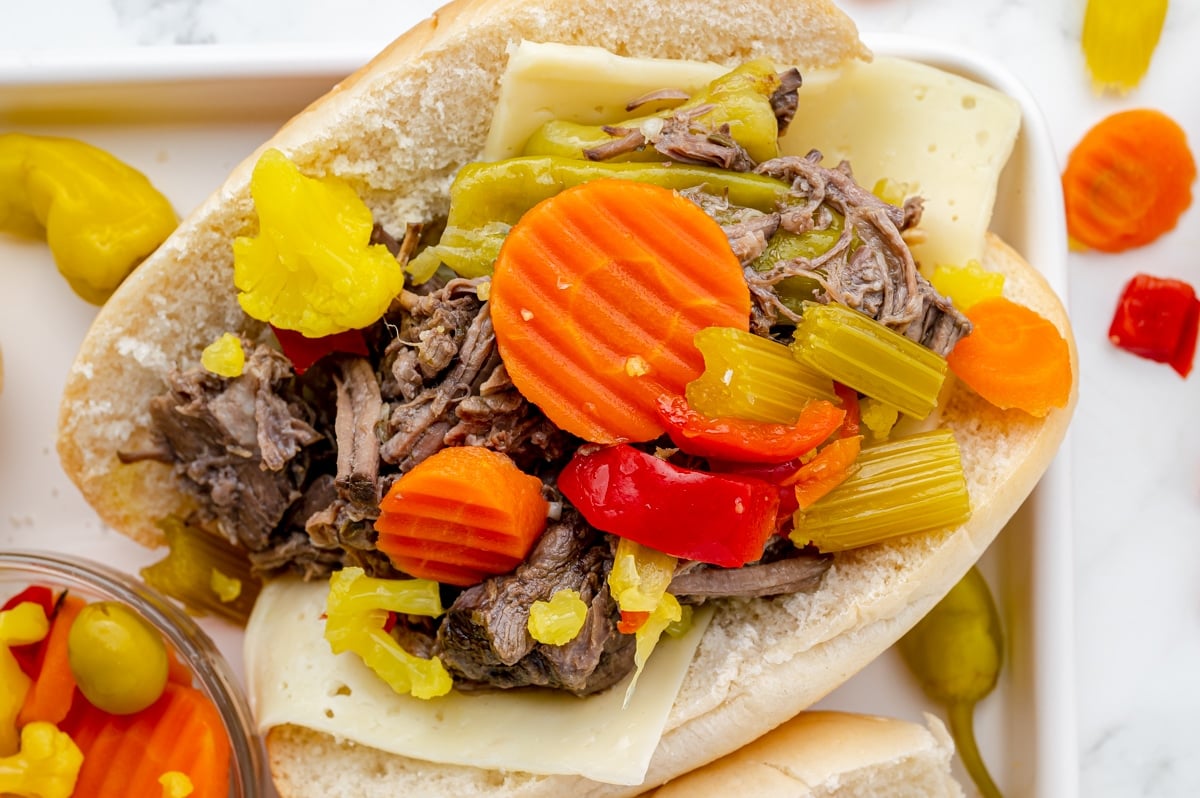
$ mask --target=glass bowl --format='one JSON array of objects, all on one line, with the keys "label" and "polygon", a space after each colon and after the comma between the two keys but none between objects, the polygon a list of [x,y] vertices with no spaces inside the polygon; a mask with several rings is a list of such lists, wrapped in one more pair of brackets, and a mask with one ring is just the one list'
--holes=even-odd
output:
[{"label": "glass bowl", "polygon": [[264,765],[261,743],[255,732],[248,704],[231,668],[208,636],[183,610],[160,594],[132,577],[106,566],[64,554],[29,551],[0,551],[0,603],[33,583],[69,590],[91,601],[110,600],[122,602],[135,610],[161,633],[166,642],[193,673],[195,686],[211,700],[219,713],[228,736],[231,748],[229,798],[261,798],[266,795],[263,786]]}]

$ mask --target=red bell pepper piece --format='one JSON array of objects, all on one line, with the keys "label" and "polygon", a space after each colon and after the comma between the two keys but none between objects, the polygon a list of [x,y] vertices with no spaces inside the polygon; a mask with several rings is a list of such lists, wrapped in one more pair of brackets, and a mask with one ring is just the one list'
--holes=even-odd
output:
[{"label": "red bell pepper piece", "polygon": [[777,514],[776,531],[783,534],[793,522],[795,512],[799,507],[794,487],[788,482],[804,464],[804,458],[796,458],[779,464],[758,464],[710,459],[707,465],[712,472],[726,474],[739,477],[749,477],[762,480],[777,487],[780,499]]},{"label": "red bell pepper piece", "polygon": [[362,331],[354,329],[331,335],[318,338],[309,338],[298,332],[271,326],[283,353],[291,362],[297,375],[302,374],[323,357],[336,352],[367,356],[369,352]]},{"label": "red bell pepper piece", "polygon": [[852,388],[834,380],[833,386],[835,393],[841,401],[846,414],[839,437],[844,438],[850,438],[860,435],[861,419],[861,411],[858,392]]},{"label": "red bell pepper piece", "polygon": [[1200,302],[1192,286],[1180,280],[1159,278],[1144,274],[1137,274],[1126,285],[1118,303],[1109,331],[1109,339],[1116,346],[1139,356],[1158,362],[1167,363],[1183,377],[1187,377],[1193,365],[1200,325]]},{"label": "red bell pepper piece", "polygon": [[625,444],[577,453],[559,475],[558,488],[592,526],[677,557],[696,560],[726,567],[737,567],[760,558],[767,539],[774,533],[779,499],[777,487],[758,479],[714,474],[679,467]]},{"label": "red bell pepper piece", "polygon": [[662,395],[657,400],[658,413],[673,443],[688,454],[740,462],[779,463],[794,459],[814,449],[842,424],[846,412],[827,401],[813,401],[805,406],[794,424],[769,423],[729,417],[714,418],[693,410],[682,396]]}]

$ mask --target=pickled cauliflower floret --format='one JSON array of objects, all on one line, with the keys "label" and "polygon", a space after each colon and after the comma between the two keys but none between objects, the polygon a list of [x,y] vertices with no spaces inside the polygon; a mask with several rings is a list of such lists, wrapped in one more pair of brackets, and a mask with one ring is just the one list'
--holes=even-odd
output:
[{"label": "pickled cauliflower floret", "polygon": [[260,223],[258,236],[237,238],[234,243],[234,278],[240,306],[250,317],[315,338],[366,327],[378,320],[403,287],[403,269],[385,246],[369,244],[373,225],[372,213],[348,184],[336,178],[308,178],[280,151],[271,149],[261,155],[251,178],[251,191]]}]

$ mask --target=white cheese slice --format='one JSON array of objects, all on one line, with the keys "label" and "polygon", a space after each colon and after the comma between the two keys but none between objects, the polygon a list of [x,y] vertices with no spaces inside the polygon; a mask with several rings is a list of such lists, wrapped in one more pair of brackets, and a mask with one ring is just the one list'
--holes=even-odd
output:
[{"label": "white cheese slice", "polygon": [[[920,224],[926,239],[912,247],[915,256],[926,268],[945,263],[959,265],[982,256],[985,232],[990,223],[999,176],[1012,150],[1021,121],[1018,103],[990,87],[916,62],[879,57],[870,63],[854,62],[840,70],[804,73],[797,115],[782,143],[785,154],[803,155],[815,147],[822,151],[827,167],[848,159],[859,183],[870,189],[883,176],[904,184],[924,198],[926,211]],[[710,63],[620,57],[599,48],[523,42],[511,53],[484,155],[491,160],[518,155],[529,136],[548,120],[559,118],[588,124],[613,123],[629,117],[624,103],[649,91],[669,87],[695,92],[727,69]]]},{"label": "white cheese slice", "polygon": [[327,583],[282,579],[269,583],[260,594],[247,628],[246,671],[249,697],[260,732],[282,724],[298,725],[377,749],[429,761],[547,774],[580,775],[596,781],[625,785],[641,784],[687,669],[711,615],[697,611],[691,632],[678,639],[664,637],[649,660],[628,706],[622,708],[628,679],[601,694],[584,699],[549,691],[458,693],[427,701],[397,694],[352,654],[333,655],[323,636]]},{"label": "white cheese slice", "polygon": [[[598,47],[522,41],[509,53],[509,61],[501,77],[499,98],[483,153],[483,160],[499,160],[519,155],[529,137],[546,122],[559,119],[585,124],[607,124],[633,116],[624,108],[628,102],[650,91],[663,88],[675,88],[692,93],[728,71],[727,67],[704,62],[622,57]],[[647,113],[645,108],[635,113]]]},{"label": "white cheese slice", "polygon": [[894,58],[878,58],[870,63],[854,62],[838,72],[805,74],[796,117],[781,143],[784,154],[803,155],[815,147],[823,153],[825,166],[833,166],[845,158],[850,164],[857,182],[869,189],[882,177],[897,181],[924,199],[925,209],[919,229],[925,232],[925,240],[911,247],[915,258],[927,269],[940,264],[962,265],[982,257],[985,233],[990,223],[1000,174],[1012,151],[1020,125],[1020,107],[1013,99],[989,87],[920,63]]}]

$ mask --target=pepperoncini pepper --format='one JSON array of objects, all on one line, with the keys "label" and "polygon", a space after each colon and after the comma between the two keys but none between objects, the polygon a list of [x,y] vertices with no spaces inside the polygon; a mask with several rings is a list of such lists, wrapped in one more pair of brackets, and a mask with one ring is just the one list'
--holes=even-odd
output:
[{"label": "pepperoncini pepper", "polygon": [[23,798],[69,798],[73,793],[83,761],[83,754],[69,735],[50,723],[38,721],[29,723],[21,731],[20,752],[0,759],[0,794],[19,796]]},{"label": "pepperoncini pepper", "polygon": [[989,694],[996,685],[1002,661],[1002,636],[998,613],[987,584],[978,569],[972,568],[950,591],[899,643],[900,652],[930,698],[946,705],[951,732],[965,767],[984,798],[1000,798],[1000,793],[989,774],[976,745],[973,724],[974,705]]},{"label": "pepperoncini pepper", "polygon": [[450,188],[450,209],[444,233],[436,246],[428,247],[406,266],[415,283],[427,280],[443,262],[462,277],[475,277],[489,274],[510,227],[532,206],[569,188],[596,179],[612,178],[647,183],[677,190],[699,187],[710,193],[727,197],[731,203],[767,212],[775,209],[790,187],[782,181],[760,175],[685,164],[668,164],[590,162],[555,156],[528,156],[493,162],[467,164],[459,172]]},{"label": "pepperoncini pepper", "polygon": [[[690,117],[690,121],[703,128],[716,131],[728,125],[729,136],[744,148],[757,163],[778,156],[779,125],[770,99],[781,83],[776,67],[767,60],[759,59],[744,64],[711,82],[706,88],[676,108],[615,123],[610,126],[586,125],[560,120],[549,121],[536,131],[526,143],[523,155],[555,155],[578,159],[584,157],[585,151],[608,144],[620,136],[607,132],[606,127],[647,130],[661,127],[663,121],[673,116]],[[663,156],[648,148],[621,156],[632,160],[659,160]]]},{"label": "pepperoncini pepper", "polygon": [[251,189],[259,221],[258,236],[237,238],[234,243],[234,278],[240,306],[251,317],[314,339],[369,326],[379,319],[403,287],[403,270],[384,244],[369,244],[374,221],[370,210],[345,181],[331,177],[318,179],[304,176],[284,154],[272,148],[263,153],[252,172]]},{"label": "pepperoncini pepper", "polygon": [[[39,604],[31,601],[21,603],[11,609],[0,612],[0,756],[9,756],[18,750],[17,716],[33,681],[24,673],[11,650],[12,646],[26,645],[42,640],[49,631],[49,623],[44,610]],[[0,787],[0,793],[9,792]]]},{"label": "pepperoncini pepper", "polygon": [[43,230],[60,272],[79,296],[92,304],[102,304],[136,265],[160,245],[177,226],[177,217],[168,200],[140,172],[105,151],[78,140],[12,133],[0,134],[0,230],[36,236]]},{"label": "pepperoncini pepper", "polygon": [[346,568],[333,574],[330,580],[325,636],[335,654],[351,651],[398,693],[425,699],[447,694],[452,686],[451,678],[438,658],[423,659],[408,653],[384,630],[390,612],[436,617],[444,612],[437,583],[423,579],[391,580],[367,577],[361,568]]}]

